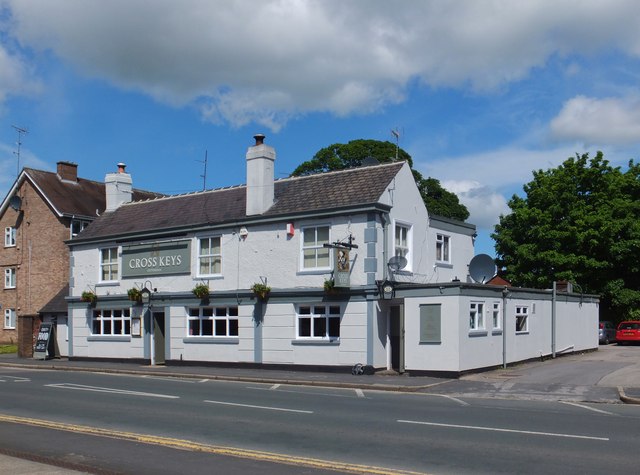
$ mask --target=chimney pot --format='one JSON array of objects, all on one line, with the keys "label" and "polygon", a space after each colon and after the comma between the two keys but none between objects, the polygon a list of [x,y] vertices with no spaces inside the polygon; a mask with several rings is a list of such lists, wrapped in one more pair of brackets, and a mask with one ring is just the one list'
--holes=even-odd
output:
[{"label": "chimney pot", "polygon": [[126,165],[125,163],[121,162],[117,164],[118,169],[118,173],[125,173]]},{"label": "chimney pot", "polygon": [[255,144],[256,145],[261,145],[264,143],[265,135],[263,134],[256,134],[255,136],[254,134]]}]

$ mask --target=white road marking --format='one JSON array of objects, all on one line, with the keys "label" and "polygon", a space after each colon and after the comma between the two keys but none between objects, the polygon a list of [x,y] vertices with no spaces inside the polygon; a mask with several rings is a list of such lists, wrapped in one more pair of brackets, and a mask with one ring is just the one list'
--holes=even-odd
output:
[{"label": "white road marking", "polygon": [[288,412],[302,413],[309,414],[313,414],[313,411],[300,410],[284,408],[264,406],[251,405],[219,401],[206,400],[203,402],[222,405],[251,408],[269,410]]},{"label": "white road marking", "polygon": [[364,391],[363,393],[362,389],[356,388],[355,391],[358,397],[361,398],[365,398]]},{"label": "white road marking", "polygon": [[[28,378],[11,376],[7,375],[0,375],[0,382],[27,382],[32,381]],[[7,378],[9,379],[4,379]]]},{"label": "white road marking", "polygon": [[186,383],[193,384],[200,382],[202,382],[191,379],[177,377],[167,376],[145,375],[140,376],[145,379],[159,380],[166,381],[174,381]]},{"label": "white road marking", "polygon": [[204,383],[209,381],[209,379],[204,379],[197,381],[200,383]]},{"label": "white road marking", "polygon": [[428,395],[434,396],[443,397],[447,399],[451,400],[463,406],[470,406],[470,403],[468,403],[462,400],[452,396],[446,395],[434,394],[430,394]]},{"label": "white road marking", "polygon": [[70,383],[60,383],[58,384],[53,384],[45,385],[46,387],[50,387],[62,389],[66,389],[86,391],[109,393],[116,394],[140,396],[174,399],[179,399],[179,396],[165,395],[161,394],[133,391],[111,388],[98,387],[82,385]]},{"label": "white road marking", "polygon": [[[313,396],[321,396],[343,398],[352,398],[353,396],[346,394],[335,394],[319,392],[307,392],[296,390],[290,390],[279,388],[278,392],[298,394],[308,395]],[[261,391],[270,391],[274,389],[273,387],[265,388],[261,387],[247,386],[246,389]],[[303,386],[295,386],[298,387],[303,387]],[[304,386],[305,388],[309,386]]]},{"label": "white road marking", "polygon": [[490,431],[497,432],[516,433],[530,435],[535,435],[555,437],[572,438],[603,441],[609,441],[609,438],[568,434],[543,432],[520,430],[487,427],[463,425],[436,423],[420,421],[398,420],[397,422],[402,423],[424,425],[443,427]]},{"label": "white road marking", "polygon": [[566,401],[560,401],[561,403],[585,409],[595,412],[608,415],[617,415],[613,413],[608,411],[607,411],[595,408],[580,404],[572,402]]},{"label": "white road marking", "polygon": [[275,384],[269,388],[271,389],[269,390],[275,390],[279,388],[280,386],[280,384]]}]

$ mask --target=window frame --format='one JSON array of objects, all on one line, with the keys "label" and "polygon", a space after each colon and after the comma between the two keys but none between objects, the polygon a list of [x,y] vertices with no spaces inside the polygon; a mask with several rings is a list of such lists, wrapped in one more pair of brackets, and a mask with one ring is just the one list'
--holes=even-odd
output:
[{"label": "window frame", "polygon": [[[515,307],[515,334],[522,334],[529,333],[529,307],[525,305],[520,305]],[[519,320],[524,320],[524,328],[519,328],[518,324]]]},{"label": "window frame", "polygon": [[436,233],[436,262],[439,263],[451,264],[452,261],[451,236],[443,233]]},{"label": "window frame", "polygon": [[12,330],[16,329],[16,313],[15,309],[11,308],[6,308],[4,312],[4,328],[5,330],[9,329]]},{"label": "window frame", "polygon": [[[99,249],[99,283],[105,283],[116,282],[119,280],[120,264],[119,260],[120,256],[119,247],[117,246],[113,246],[109,247],[104,247]],[[110,267],[109,277],[116,277],[114,278],[105,279],[105,269],[106,265]],[[104,251],[109,251],[111,261],[106,262],[104,260]],[[115,252],[115,260],[111,254],[112,252]],[[112,268],[115,266],[115,273]]]},{"label": "window frame", "polygon": [[[203,277],[218,276],[222,275],[222,240],[220,235],[215,235],[211,236],[197,237],[196,264],[197,267],[196,272],[197,277]],[[204,273],[200,271],[202,270],[201,263],[201,259],[205,259],[209,259],[209,270],[213,270],[214,272]],[[205,240],[209,240],[209,246],[207,250],[211,252],[207,254],[201,254],[202,249],[201,244]],[[213,240],[217,240],[217,247],[219,252],[217,254],[214,252],[215,248],[211,244]],[[216,256],[218,260],[219,271],[215,273]]]},{"label": "window frame", "polygon": [[[300,271],[304,272],[323,271],[332,270],[332,248],[324,248],[324,244],[331,244],[331,224],[318,224],[316,225],[301,226],[300,251]],[[305,251],[313,250],[315,265],[306,268]],[[315,238],[313,245],[305,245],[305,237],[310,230],[314,230]],[[327,228],[327,241],[318,241],[318,230],[321,228]],[[318,258],[319,251],[322,251],[322,255],[326,252],[327,265],[318,265],[319,256]]]},{"label": "window frame", "polygon": [[17,285],[17,273],[16,268],[12,267],[7,267],[9,268],[5,268],[4,287],[6,289],[15,289]]},{"label": "window frame", "polygon": [[[296,306],[295,339],[298,341],[313,341],[336,342],[340,342],[341,325],[343,314],[343,310],[341,305],[331,304],[313,303],[311,304],[300,304]],[[324,330],[324,334],[320,336],[319,331],[322,327]],[[318,312],[319,308],[323,308],[323,312]],[[308,324],[301,321],[309,320]],[[304,331],[304,335],[300,334]]]},{"label": "window frame", "polygon": [[494,301],[492,304],[492,318],[491,322],[492,326],[492,330],[496,332],[502,331],[502,304],[498,301]]},{"label": "window frame", "polygon": [[469,305],[469,314],[470,318],[469,323],[469,331],[471,332],[486,331],[485,320],[485,301],[472,301]]},{"label": "window frame", "polygon": [[[71,219],[69,227],[69,231],[70,239],[72,239],[82,232],[90,223],[91,222],[87,220],[75,219]],[[80,226],[80,231],[76,233],[73,232],[73,227],[77,222]]]},{"label": "window frame", "polygon": [[[413,225],[409,223],[401,221],[394,221],[393,251],[393,255],[396,256],[402,255],[407,260],[407,264],[405,268],[400,270],[411,271],[412,269],[413,243]],[[398,245],[398,230],[400,229],[405,231],[404,240],[404,247]],[[399,253],[399,249],[404,251],[403,255]]]},{"label": "window frame", "polygon": [[[131,336],[131,309],[128,307],[123,307],[119,308],[115,308],[93,309],[91,316],[91,336],[106,337],[114,337]],[[120,332],[114,332],[118,323],[120,323]],[[100,331],[96,333],[96,323],[99,323],[100,327]],[[106,326],[105,323],[108,323],[109,332],[105,331]],[[105,315],[108,311],[109,315]]]},{"label": "window frame", "polygon": [[[239,338],[239,308],[236,306],[200,306],[196,307],[186,307],[186,338],[211,338],[218,339]],[[205,332],[205,322],[211,322],[211,333]],[[198,322],[198,333],[194,333],[193,322]],[[225,330],[224,334],[218,331],[223,321]],[[208,316],[209,311],[212,313]]]},{"label": "window frame", "polygon": [[16,247],[17,237],[16,239],[17,233],[17,232],[16,228],[12,226],[7,226],[9,227],[5,227],[5,234],[4,247],[7,248],[12,247]]}]

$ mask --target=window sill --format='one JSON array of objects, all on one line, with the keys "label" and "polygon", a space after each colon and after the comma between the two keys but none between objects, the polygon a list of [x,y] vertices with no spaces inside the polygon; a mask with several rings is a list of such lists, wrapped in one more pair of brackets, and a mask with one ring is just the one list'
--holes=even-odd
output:
[{"label": "window sill", "polygon": [[529,334],[529,331],[527,330],[525,331],[516,331],[516,335],[522,335]]},{"label": "window sill", "polygon": [[100,282],[96,283],[96,287],[119,286],[119,281],[102,281],[104,282]]},{"label": "window sill", "polygon": [[239,337],[215,337],[203,336],[201,337],[195,336],[183,338],[183,343],[188,344],[239,344]]},{"label": "window sill", "polygon": [[328,340],[320,339],[296,339],[291,341],[292,345],[311,346],[339,346],[341,340],[337,339]]},{"label": "window sill", "polygon": [[504,332],[500,329],[496,329],[492,330],[492,335],[500,335]]},{"label": "window sill", "polygon": [[297,275],[315,275],[326,274],[332,272],[332,268],[331,267],[328,267],[324,268],[320,268],[300,269],[298,270]]},{"label": "window sill", "polygon": [[470,330],[468,334],[469,337],[478,337],[487,336],[488,334],[487,330],[480,329],[478,330]]},{"label": "window sill", "polygon": [[451,262],[441,261],[436,261],[435,265],[436,265],[437,267],[453,269],[453,265]]},{"label": "window sill", "polygon": [[91,335],[87,337],[87,341],[91,341],[120,342],[131,342],[131,336],[109,335]]}]

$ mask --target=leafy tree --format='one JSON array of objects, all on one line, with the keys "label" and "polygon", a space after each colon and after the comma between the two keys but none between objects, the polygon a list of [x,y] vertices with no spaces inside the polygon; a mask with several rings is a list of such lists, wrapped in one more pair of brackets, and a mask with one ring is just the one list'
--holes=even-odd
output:
[{"label": "leafy tree", "polygon": [[548,289],[554,280],[567,280],[576,283],[583,292],[601,295],[601,316],[614,320],[640,318],[640,166],[630,161],[625,172],[611,166],[600,151],[593,159],[585,154],[570,158],[557,168],[534,172],[532,181],[524,186],[525,198],[514,195],[508,203],[512,213],[501,217],[492,237],[496,240],[497,264],[506,268],[505,277],[516,285]]},{"label": "leafy tree", "polygon": [[429,212],[441,216],[464,221],[470,216],[466,207],[460,203],[457,196],[443,188],[438,180],[430,177],[425,179],[417,170],[413,169],[413,163],[411,157],[407,152],[388,141],[383,141],[359,139],[351,141],[346,144],[333,144],[318,151],[312,159],[301,164],[293,171],[292,176],[303,176],[318,173],[355,167],[359,167],[366,158],[373,158],[382,163],[387,163],[395,161],[397,152],[397,159],[407,161],[412,171],[414,178]]}]

